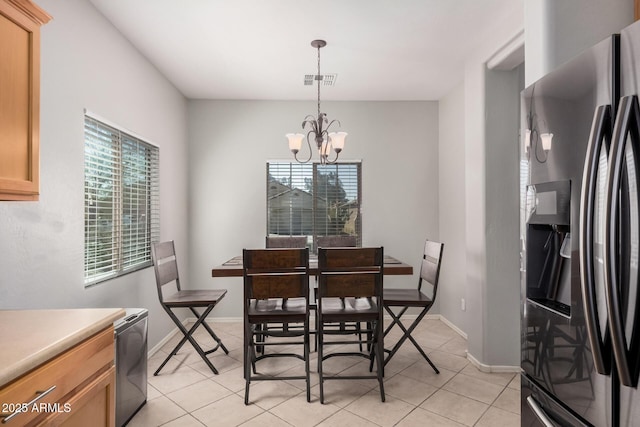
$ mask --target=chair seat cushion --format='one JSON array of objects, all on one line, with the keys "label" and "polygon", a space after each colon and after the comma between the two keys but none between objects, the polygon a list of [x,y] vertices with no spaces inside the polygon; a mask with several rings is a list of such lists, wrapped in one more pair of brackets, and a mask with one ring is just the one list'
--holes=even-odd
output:
[{"label": "chair seat cushion", "polygon": [[304,321],[307,313],[305,298],[290,298],[286,299],[278,298],[271,298],[273,299],[251,300],[248,310],[249,321],[253,323],[258,323],[266,321],[271,321],[275,318],[281,319],[280,321]]},{"label": "chair seat cushion", "polygon": [[322,316],[325,321],[347,321],[351,320],[358,321],[364,321],[377,318],[379,313],[376,301],[370,298],[330,298],[326,297],[322,299]]},{"label": "chair seat cushion", "polygon": [[430,306],[433,302],[433,300],[417,289],[384,289],[383,296],[384,305],[389,306],[406,306],[423,307]]},{"label": "chair seat cushion", "polygon": [[217,303],[226,295],[227,291],[226,289],[220,289],[216,290],[182,290],[175,293],[164,298],[164,304],[168,306],[177,307],[202,307]]}]

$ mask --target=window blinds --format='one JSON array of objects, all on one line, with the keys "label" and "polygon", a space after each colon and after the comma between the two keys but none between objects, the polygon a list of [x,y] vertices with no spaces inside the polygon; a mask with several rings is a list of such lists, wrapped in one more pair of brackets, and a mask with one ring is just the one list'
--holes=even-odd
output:
[{"label": "window blinds", "polygon": [[85,228],[84,272],[85,284],[91,284],[151,265],[150,243],[159,240],[159,152],[158,148],[91,117],[85,115],[85,198],[84,202]]},{"label": "window blinds", "polygon": [[267,234],[290,236],[303,235],[310,236],[314,242],[318,236],[353,235],[361,244],[361,217],[360,213],[361,191],[361,163],[340,163],[329,165],[310,163],[304,164],[281,162],[268,162],[267,167]]}]

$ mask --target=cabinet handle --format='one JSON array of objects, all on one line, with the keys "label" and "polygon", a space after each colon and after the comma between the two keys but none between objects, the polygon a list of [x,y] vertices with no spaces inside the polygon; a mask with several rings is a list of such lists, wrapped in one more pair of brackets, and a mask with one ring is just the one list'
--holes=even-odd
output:
[{"label": "cabinet handle", "polygon": [[[51,392],[56,388],[55,384],[48,389],[44,391],[36,391],[36,396],[29,402],[23,405],[28,408],[44,397]],[[2,421],[3,424],[7,423],[13,418],[24,411],[18,410],[8,415],[3,415],[5,414],[0,415],[3,418]]]}]

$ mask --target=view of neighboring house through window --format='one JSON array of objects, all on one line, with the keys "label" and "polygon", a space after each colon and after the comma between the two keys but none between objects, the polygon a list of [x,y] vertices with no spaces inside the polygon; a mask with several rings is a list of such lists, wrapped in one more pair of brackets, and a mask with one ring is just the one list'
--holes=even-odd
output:
[{"label": "view of neighboring house through window", "polygon": [[345,235],[356,236],[359,246],[361,242],[361,217],[360,213],[361,195],[361,163],[341,163],[326,165],[315,163],[298,163],[268,162],[267,167],[267,232],[269,236],[308,236],[308,247],[315,248],[315,242],[318,236],[336,236]]},{"label": "view of neighboring house through window", "polygon": [[159,240],[159,149],[133,136],[85,114],[85,155],[84,206],[85,243],[84,252],[84,273],[85,285],[89,285],[143,268],[151,264],[151,243]]}]

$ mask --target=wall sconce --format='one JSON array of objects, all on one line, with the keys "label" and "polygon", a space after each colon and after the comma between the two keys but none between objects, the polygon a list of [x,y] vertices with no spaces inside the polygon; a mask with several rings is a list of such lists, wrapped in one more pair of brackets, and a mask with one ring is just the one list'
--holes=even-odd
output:
[{"label": "wall sconce", "polygon": [[[533,129],[525,129],[524,134],[524,147],[527,158],[530,158],[532,150],[538,163],[544,163],[547,161],[548,153],[551,150],[553,137],[553,133],[545,133],[539,134],[538,130],[534,127]],[[542,150],[544,153],[544,157],[539,156],[539,145],[541,145]]]},{"label": "wall sconce", "polygon": [[540,135],[540,137],[542,141],[542,147],[546,154],[551,149],[552,143],[553,133],[544,133]]},{"label": "wall sconce", "polygon": [[[535,115],[529,114],[528,121],[529,128],[525,129],[524,134],[524,144],[525,154],[529,160],[532,151],[538,163],[544,163],[547,161],[548,153],[551,150],[553,137],[553,133],[546,132],[540,134],[537,128],[539,124],[534,121]],[[545,157],[543,157],[539,154],[539,148],[540,144]],[[546,121],[542,120],[545,127],[546,127]]]},{"label": "wall sconce", "polygon": [[[545,163],[547,160],[549,151],[551,150],[554,133],[548,132],[549,127],[544,119],[540,120],[539,121],[535,112],[534,101],[535,86],[533,87],[530,98],[529,110],[527,114],[527,129],[524,130],[524,148],[527,159],[530,159],[532,151],[538,163]],[[539,154],[539,144],[541,146],[544,157]],[[540,133],[539,129],[547,129],[546,133]]]}]

